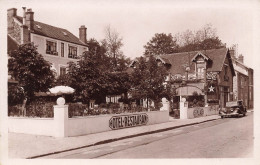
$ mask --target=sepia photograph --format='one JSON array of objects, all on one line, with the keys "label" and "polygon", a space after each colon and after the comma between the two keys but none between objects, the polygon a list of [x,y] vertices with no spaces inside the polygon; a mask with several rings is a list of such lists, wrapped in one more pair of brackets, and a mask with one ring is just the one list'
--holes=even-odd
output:
[{"label": "sepia photograph", "polygon": [[34,0],[4,0],[0,2],[1,8],[1,134],[1,164],[50,164],[54,159],[65,164],[77,164],[95,159],[95,163],[122,163],[126,160],[133,161],[141,159],[150,163],[175,164],[223,164],[227,162],[239,164],[256,164],[260,163],[257,140],[259,123],[256,117],[259,97],[257,92],[259,64],[259,39],[260,1],[230,1],[213,1],[198,0],[194,1],[162,0],[127,1],[111,0],[107,1],[77,0],[38,1]]}]

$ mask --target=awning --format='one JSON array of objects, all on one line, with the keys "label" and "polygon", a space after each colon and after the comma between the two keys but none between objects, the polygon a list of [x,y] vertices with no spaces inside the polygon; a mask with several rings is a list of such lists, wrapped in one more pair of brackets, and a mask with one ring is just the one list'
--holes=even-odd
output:
[{"label": "awning", "polygon": [[185,87],[180,87],[176,89],[176,93],[177,91],[176,95],[179,96],[192,96],[194,92],[195,92],[200,95],[205,95],[200,88],[192,86],[183,86]]}]

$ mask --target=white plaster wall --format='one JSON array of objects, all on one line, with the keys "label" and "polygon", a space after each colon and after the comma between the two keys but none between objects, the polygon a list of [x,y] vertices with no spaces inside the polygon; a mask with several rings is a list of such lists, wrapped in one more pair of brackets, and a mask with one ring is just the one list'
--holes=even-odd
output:
[{"label": "white plaster wall", "polygon": [[54,134],[54,121],[53,119],[45,118],[29,118],[13,117],[9,117],[8,120],[8,131],[10,132],[21,133],[38,135],[53,136]]},{"label": "white plaster wall", "polygon": [[169,120],[169,112],[168,110],[164,110],[162,111],[152,111],[145,113],[147,114],[149,119],[148,121],[148,125],[156,124],[161,123],[168,122]]},{"label": "white plaster wall", "polygon": [[[60,66],[61,67],[62,67],[66,66],[69,61],[72,61],[75,62],[79,60],[77,59],[68,58],[68,47],[69,45],[77,47],[77,55],[80,56],[81,56],[83,52],[87,51],[89,49],[85,46],[79,45],[67,42],[54,39],[48,37],[42,36],[35,34],[31,33],[31,40],[37,47],[37,51],[41,54],[43,55],[44,59],[48,61],[53,64],[59,75]],[[46,54],[46,40],[53,41],[57,43],[57,48],[58,56]],[[64,57],[61,57],[61,43],[64,43]]]},{"label": "white plaster wall", "polygon": [[194,114],[194,110],[197,109],[203,109],[204,111],[203,115],[202,116],[198,116],[198,117],[202,117],[214,115],[218,115],[219,113],[219,105],[211,105],[213,106],[204,107],[200,107],[188,108],[187,115],[188,119],[190,119],[195,118],[193,112]]},{"label": "white plaster wall", "polygon": [[[109,121],[113,115],[114,116],[129,115],[144,113],[148,115],[148,121],[147,125],[161,123],[169,121],[169,111],[153,111],[149,112],[146,112],[123,114],[105,115],[93,116],[74,118],[70,118],[68,121],[68,136],[76,136],[90,134],[107,131],[111,131],[112,130],[109,126]],[[129,127],[131,128],[123,128],[126,129],[130,129],[134,127]]]},{"label": "white plaster wall", "polygon": [[238,73],[236,71],[236,74],[233,78],[233,99],[236,100],[237,100],[238,94],[238,89],[237,76]]}]

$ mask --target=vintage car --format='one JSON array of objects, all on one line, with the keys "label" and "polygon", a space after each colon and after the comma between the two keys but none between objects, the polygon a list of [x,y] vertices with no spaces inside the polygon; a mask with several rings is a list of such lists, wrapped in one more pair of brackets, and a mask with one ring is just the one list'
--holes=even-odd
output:
[{"label": "vintage car", "polygon": [[226,108],[224,108],[220,109],[219,113],[221,117],[221,118],[228,117],[234,117],[245,116],[247,112],[246,107],[243,105],[243,101],[241,100],[237,100],[239,101],[235,101],[227,102],[226,104]]}]

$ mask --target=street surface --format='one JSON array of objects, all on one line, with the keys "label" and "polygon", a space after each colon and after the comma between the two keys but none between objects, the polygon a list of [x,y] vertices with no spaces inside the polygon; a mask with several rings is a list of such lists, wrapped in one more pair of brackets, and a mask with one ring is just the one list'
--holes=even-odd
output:
[{"label": "street surface", "polygon": [[134,158],[230,158],[253,157],[253,113],[248,113],[247,116],[239,118],[226,118],[190,126],[184,127],[178,129],[136,137],[117,141],[105,144],[85,148],[39,158],[81,159],[101,159]]}]

